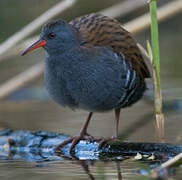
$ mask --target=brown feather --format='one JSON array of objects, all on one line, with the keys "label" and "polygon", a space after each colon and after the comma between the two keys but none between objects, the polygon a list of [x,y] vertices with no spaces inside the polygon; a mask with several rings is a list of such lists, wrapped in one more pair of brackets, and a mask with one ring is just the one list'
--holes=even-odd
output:
[{"label": "brown feather", "polygon": [[150,74],[139,49],[137,46],[136,41],[133,39],[131,34],[122,27],[120,23],[116,20],[100,14],[91,13],[93,14],[91,14],[79,17],[73,20],[68,24],[71,24],[78,32],[78,36],[82,39],[84,46],[94,45],[95,46],[106,46],[112,48],[114,52],[116,52],[120,57],[122,52],[122,55],[123,53],[127,62],[132,64],[132,68],[136,71],[138,75],[143,78],[149,78]]}]

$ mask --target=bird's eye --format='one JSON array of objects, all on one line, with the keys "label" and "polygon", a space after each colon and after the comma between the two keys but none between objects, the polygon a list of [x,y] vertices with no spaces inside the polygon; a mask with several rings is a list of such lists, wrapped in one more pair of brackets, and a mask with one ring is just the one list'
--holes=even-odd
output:
[{"label": "bird's eye", "polygon": [[52,33],[49,33],[48,36],[49,39],[52,39],[56,37],[56,34]]}]

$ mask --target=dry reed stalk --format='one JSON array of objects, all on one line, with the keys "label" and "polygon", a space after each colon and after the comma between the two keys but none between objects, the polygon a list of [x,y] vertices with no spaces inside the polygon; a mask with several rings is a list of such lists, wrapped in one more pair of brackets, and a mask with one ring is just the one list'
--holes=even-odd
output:
[{"label": "dry reed stalk", "polygon": [[177,155],[171,159],[163,163],[159,166],[156,168],[151,170],[152,178],[156,178],[156,179],[160,177],[160,173],[162,170],[171,166],[178,162],[178,161],[182,159],[182,153],[181,153]]},{"label": "dry reed stalk", "polygon": [[20,41],[32,33],[40,27],[49,20],[56,16],[57,15],[61,12],[72,6],[76,1],[77,0],[65,0],[58,3],[51,8],[47,11],[34,20],[19,31],[14,34],[14,35],[7,39],[4,43],[0,44],[0,55],[1,55],[6,52],[12,47]]}]

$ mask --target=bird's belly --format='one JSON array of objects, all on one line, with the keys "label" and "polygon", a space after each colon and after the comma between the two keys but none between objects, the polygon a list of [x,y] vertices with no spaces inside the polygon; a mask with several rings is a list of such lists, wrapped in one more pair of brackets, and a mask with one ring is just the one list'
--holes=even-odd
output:
[{"label": "bird's belly", "polygon": [[108,111],[117,108],[130,106],[139,100],[142,96],[145,89],[145,84],[142,80],[141,84],[136,85],[136,79],[133,72],[131,72],[128,77],[122,75],[124,74],[116,73],[111,74],[107,73],[103,74],[95,72],[94,74],[89,73],[85,73],[80,75],[64,75],[57,77],[53,72],[45,71],[45,81],[46,87],[49,93],[54,100],[58,103],[64,106],[67,106],[73,109],[78,108],[84,109],[90,111]]},{"label": "bird's belly", "polygon": [[[142,96],[144,91],[145,91],[145,84],[144,87],[140,86],[136,89],[133,90],[133,92],[124,90],[122,87],[119,89],[109,89],[106,87],[98,87],[94,90],[95,89],[87,91],[89,87],[87,88],[80,87],[76,87],[71,90],[71,91],[64,85],[70,82],[66,82],[62,81],[63,82],[59,82],[59,86],[55,85],[54,85],[47,83],[46,87],[51,97],[59,104],[63,106],[66,106],[72,109],[76,109],[78,108],[94,112],[99,112],[108,111],[117,108],[126,107],[131,105],[138,101]],[[55,84],[55,80],[54,83]]]},{"label": "bird's belly", "polygon": [[[62,106],[66,106],[71,108],[74,109],[78,108],[83,109],[94,112],[97,111],[107,111],[113,109],[115,105],[119,98],[119,97],[115,96],[114,91],[111,92],[111,89],[109,89],[101,84],[96,84],[95,85],[93,81],[84,81],[84,83],[79,83],[80,81],[79,80],[75,81],[66,80],[68,81],[66,81],[60,78],[58,79],[52,77],[51,79],[46,77],[46,74],[45,77],[45,82],[46,88],[48,91],[52,99]],[[124,93],[120,92],[119,96],[123,94]]]}]

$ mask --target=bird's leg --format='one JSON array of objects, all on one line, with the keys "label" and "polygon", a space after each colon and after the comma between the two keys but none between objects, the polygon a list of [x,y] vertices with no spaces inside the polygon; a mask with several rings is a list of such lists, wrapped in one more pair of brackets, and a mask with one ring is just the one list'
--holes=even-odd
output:
[{"label": "bird's leg", "polygon": [[72,151],[76,144],[81,140],[87,139],[85,140],[87,140],[91,138],[85,136],[89,136],[87,132],[87,129],[91,118],[93,114],[93,112],[90,112],[88,116],[86,121],[80,131],[80,134],[77,136],[72,137],[64,141],[55,147],[56,152],[59,152],[59,149],[65,145],[72,142],[72,143],[69,149],[69,150],[70,155]]},{"label": "bird's leg", "polygon": [[80,136],[88,135],[87,130],[90,120],[93,114],[93,112],[90,112],[88,116],[86,121],[80,131]]},{"label": "bird's leg", "polygon": [[115,126],[113,138],[116,139],[118,138],[118,131],[119,121],[120,113],[120,109],[115,109]]},{"label": "bird's leg", "polygon": [[120,109],[115,109],[115,122],[114,135],[110,138],[105,138],[100,141],[98,148],[101,149],[108,141],[117,140],[118,136],[118,131],[119,121],[120,113]]}]

